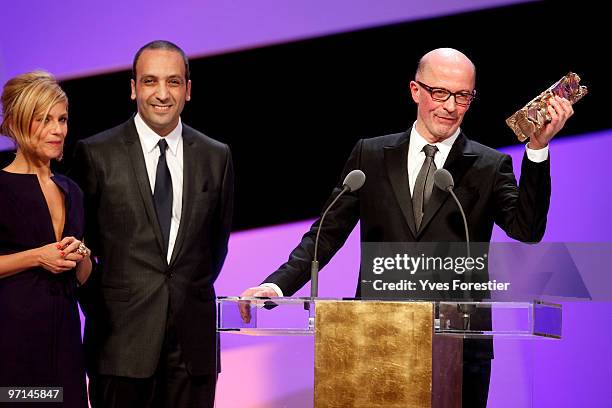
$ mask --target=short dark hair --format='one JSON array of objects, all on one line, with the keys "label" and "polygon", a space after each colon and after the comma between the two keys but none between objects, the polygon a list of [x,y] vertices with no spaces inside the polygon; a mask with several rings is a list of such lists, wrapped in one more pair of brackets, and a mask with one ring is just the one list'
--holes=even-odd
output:
[{"label": "short dark hair", "polygon": [[173,43],[169,41],[165,40],[156,40],[148,43],[139,49],[135,55],[133,60],[132,71],[132,77],[136,82],[136,66],[139,59],[142,53],[146,50],[165,50],[174,51],[180,54],[183,59],[185,67],[185,74],[187,82],[190,78],[189,61],[184,51],[180,47]]}]

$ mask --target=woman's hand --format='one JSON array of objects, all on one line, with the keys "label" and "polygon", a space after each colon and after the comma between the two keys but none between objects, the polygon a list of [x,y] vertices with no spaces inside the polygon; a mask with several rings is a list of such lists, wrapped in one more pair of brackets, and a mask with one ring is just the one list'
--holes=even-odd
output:
[{"label": "woman's hand", "polygon": [[85,246],[83,242],[73,237],[65,237],[58,243],[61,247],[64,254],[64,259],[76,262],[77,264],[90,256],[90,250]]},{"label": "woman's hand", "polygon": [[34,267],[41,267],[50,272],[55,274],[59,274],[76,268],[77,277],[81,283],[85,282],[91,273],[92,265],[90,259],[90,252],[81,241],[73,237],[65,237],[61,241],[36,248],[8,255],[0,255],[0,278],[4,278]]},{"label": "woman's hand", "polygon": [[55,274],[66,272],[76,267],[77,261],[70,259],[65,259],[66,255],[64,248],[60,242],[46,245],[37,249],[37,262],[39,266]]},{"label": "woman's hand", "polygon": [[73,237],[65,237],[57,244],[62,248],[62,252],[65,260],[75,262],[76,266],[76,277],[81,285],[85,283],[91,274],[92,269],[92,265],[90,257],[91,251],[87,248],[83,242]]}]

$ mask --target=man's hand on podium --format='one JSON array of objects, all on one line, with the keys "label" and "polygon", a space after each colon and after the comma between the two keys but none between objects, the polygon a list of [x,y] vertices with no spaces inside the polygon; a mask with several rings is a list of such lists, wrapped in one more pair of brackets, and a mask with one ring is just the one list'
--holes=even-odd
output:
[{"label": "man's hand on podium", "polygon": [[[270,298],[279,296],[277,292],[272,288],[265,286],[258,286],[249,288],[241,293],[240,297],[261,297]],[[251,319],[251,300],[242,300],[238,302],[239,309],[242,320],[246,323],[250,323]]]}]

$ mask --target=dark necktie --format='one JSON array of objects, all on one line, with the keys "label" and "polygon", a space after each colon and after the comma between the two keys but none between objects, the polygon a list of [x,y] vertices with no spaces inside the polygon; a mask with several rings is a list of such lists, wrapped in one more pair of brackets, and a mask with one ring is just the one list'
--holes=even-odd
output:
[{"label": "dark necktie", "polygon": [[438,149],[437,147],[428,144],[423,147],[426,157],[417,177],[413,193],[413,208],[416,227],[417,231],[419,230],[426,206],[432,193],[434,184],[434,173],[437,168],[434,162],[434,156]]},{"label": "dark necktie", "polygon": [[154,201],[156,209],[158,221],[162,232],[164,248],[166,253],[168,249],[169,237],[172,213],[173,192],[171,176],[166,159],[166,151],[169,144],[162,138],[158,143],[160,154],[156,172],[156,177],[154,195]]}]

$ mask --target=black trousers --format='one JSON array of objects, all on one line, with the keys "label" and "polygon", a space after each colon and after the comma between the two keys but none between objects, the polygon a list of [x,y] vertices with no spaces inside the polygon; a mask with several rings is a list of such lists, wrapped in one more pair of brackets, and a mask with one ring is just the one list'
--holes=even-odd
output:
[{"label": "black trousers", "polygon": [[90,378],[89,387],[90,399],[92,408],[214,408],[215,391],[217,375],[194,376],[190,375],[183,360],[171,311],[169,311],[164,342],[157,370],[152,377],[143,379],[103,375],[95,375]]},{"label": "black trousers", "polygon": [[490,381],[491,369],[491,359],[473,360],[465,360],[463,366],[462,408],[486,408]]}]

